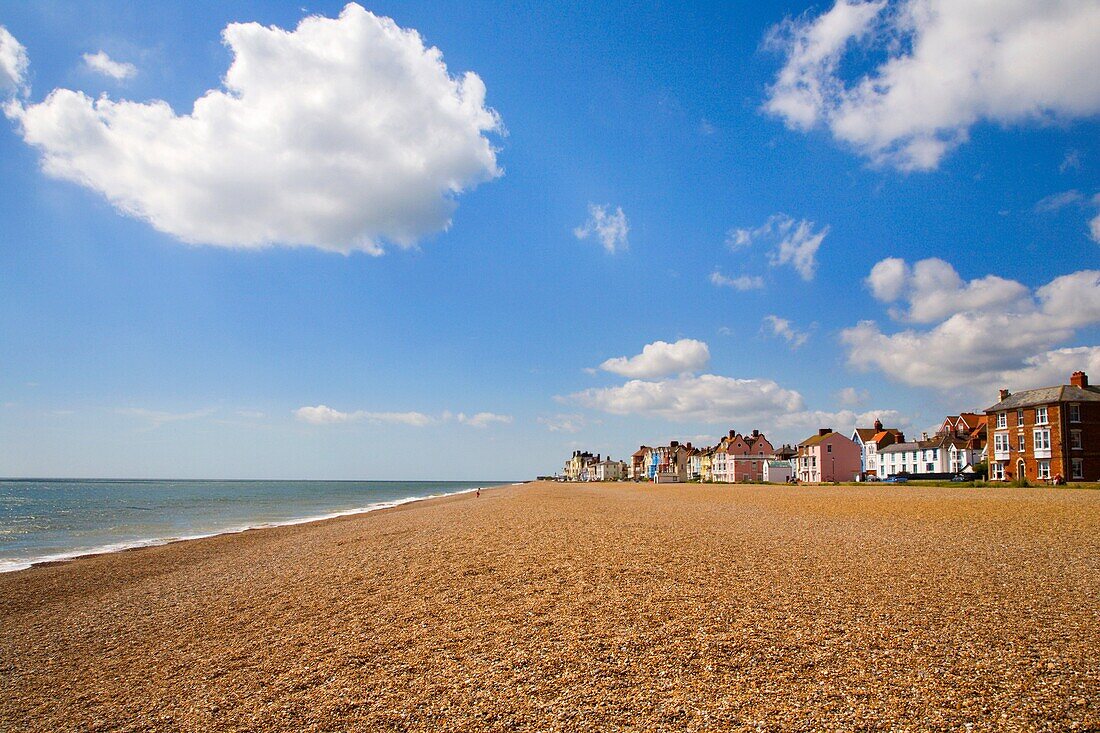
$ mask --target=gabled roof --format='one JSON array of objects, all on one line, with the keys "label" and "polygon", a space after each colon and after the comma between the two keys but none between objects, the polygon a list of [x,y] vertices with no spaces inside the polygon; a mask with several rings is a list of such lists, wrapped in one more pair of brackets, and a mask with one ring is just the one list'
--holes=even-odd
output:
[{"label": "gabled roof", "polygon": [[896,443],[885,448],[880,452],[885,453],[890,453],[921,450],[921,445],[916,442],[904,442],[902,443]]},{"label": "gabled roof", "polygon": [[873,427],[871,428],[856,428],[855,433],[862,442],[868,442],[872,440],[878,431]]},{"label": "gabled roof", "polygon": [[1060,385],[1023,391],[1010,395],[1000,402],[986,409],[986,413],[1014,409],[1022,407],[1065,402],[1100,402],[1100,387],[1091,386],[1084,388],[1073,385]]}]

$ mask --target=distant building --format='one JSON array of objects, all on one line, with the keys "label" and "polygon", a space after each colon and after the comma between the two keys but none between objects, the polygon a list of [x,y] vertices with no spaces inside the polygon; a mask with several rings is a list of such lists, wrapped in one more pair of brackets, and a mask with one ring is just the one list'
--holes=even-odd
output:
[{"label": "distant building", "polygon": [[882,422],[876,419],[872,428],[855,428],[851,439],[861,449],[861,471],[864,477],[879,475],[879,452],[886,447],[893,444],[904,442],[904,435],[898,428],[884,428]]},{"label": "distant building", "polygon": [[772,483],[787,483],[793,474],[792,469],[791,462],[787,460],[780,460],[770,459],[764,462],[763,471],[763,480]]},{"label": "distant building", "polygon": [[596,462],[590,465],[588,469],[588,481],[617,481],[625,478],[627,467],[625,462],[619,461],[614,461],[609,457],[605,460]]},{"label": "distant building", "polygon": [[599,456],[587,452],[576,450],[564,465],[563,474],[568,481],[579,481],[583,478],[588,467],[599,460]]},{"label": "distant building", "polygon": [[797,459],[797,477],[800,481],[813,483],[854,480],[861,470],[861,454],[859,446],[852,440],[828,428],[822,428],[814,435],[799,444]]},{"label": "distant building", "polygon": [[1001,389],[999,402],[986,409],[987,430],[992,436],[989,458],[989,479],[994,480],[1026,479],[1032,481],[1044,481],[1058,477],[1069,481],[1100,480],[1100,388],[1089,385],[1088,376],[1079,370],[1071,375],[1069,384],[1022,391],[1015,394]]},{"label": "distant building", "polygon": [[731,429],[728,434],[720,440],[711,453],[709,480],[717,482],[730,483],[746,481],[763,481],[764,462],[773,455],[774,447],[759,430],[753,430],[751,434],[742,435]]}]

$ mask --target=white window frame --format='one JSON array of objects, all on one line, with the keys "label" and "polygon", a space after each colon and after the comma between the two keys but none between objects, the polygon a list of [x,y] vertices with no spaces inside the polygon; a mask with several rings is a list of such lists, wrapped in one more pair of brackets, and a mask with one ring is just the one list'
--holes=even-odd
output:
[{"label": "white window frame", "polygon": [[1075,479],[1084,479],[1083,459],[1079,458],[1073,458],[1071,461],[1071,477]]},{"label": "white window frame", "polygon": [[997,429],[1003,429],[1007,428],[1007,412],[1001,412],[997,414]]},{"label": "white window frame", "polygon": [[1037,460],[1037,477],[1040,479],[1047,479],[1051,478],[1050,466],[1051,462],[1049,459]]},{"label": "white window frame", "polygon": [[1035,410],[1035,425],[1044,425],[1048,424],[1048,407],[1037,407]]},{"label": "white window frame", "polygon": [[1068,410],[1069,414],[1069,422],[1074,423],[1081,423],[1080,404],[1076,403],[1071,403]]},{"label": "white window frame", "polygon": [[1075,429],[1070,431],[1070,448],[1076,450],[1083,450],[1082,433],[1081,429]]},{"label": "white window frame", "polygon": [[1025,436],[1023,433],[1019,433],[1017,437],[1018,438],[1017,442],[1018,446],[1018,452],[1022,453],[1026,451],[1026,447]]},{"label": "white window frame", "polygon": [[1017,425],[1023,425],[1025,420],[1024,412],[1023,408],[1017,408]]},{"label": "white window frame", "polygon": [[990,480],[1004,480],[1004,467],[1002,463],[998,462],[994,462],[990,464]]},{"label": "white window frame", "polygon": [[1033,432],[1033,451],[1047,450],[1051,450],[1050,439],[1050,429],[1035,429]]},{"label": "white window frame", "polygon": [[995,452],[1007,452],[1010,450],[1008,436],[1006,433],[994,433],[994,448]]}]

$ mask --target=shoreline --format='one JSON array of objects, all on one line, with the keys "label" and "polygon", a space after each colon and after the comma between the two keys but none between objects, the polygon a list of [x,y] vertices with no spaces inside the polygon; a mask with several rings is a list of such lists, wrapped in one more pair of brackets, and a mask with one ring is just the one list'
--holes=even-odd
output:
[{"label": "shoreline", "polygon": [[[484,492],[503,487],[523,485],[530,482],[515,482],[463,489],[456,491],[385,501],[345,510],[340,510],[320,515],[290,519],[283,521],[268,521],[209,532],[175,537],[145,538],[106,544],[92,548],[50,554],[30,559],[0,560],[0,575],[20,572],[37,568],[63,565],[87,558],[134,552],[140,550],[265,530],[305,525],[388,510],[414,503],[447,498],[475,492],[479,489]],[[37,481],[43,479],[10,479],[17,480]],[[86,479],[70,479],[74,481],[83,481]],[[255,482],[263,484],[263,479]]]}]

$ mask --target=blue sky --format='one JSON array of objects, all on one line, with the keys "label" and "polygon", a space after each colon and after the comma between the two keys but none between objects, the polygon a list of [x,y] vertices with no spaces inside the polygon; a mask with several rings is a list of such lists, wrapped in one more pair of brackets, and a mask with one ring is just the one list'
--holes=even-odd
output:
[{"label": "blue sky", "polygon": [[[343,11],[343,4],[15,2],[0,7],[0,94],[8,100],[0,140],[0,476],[508,479],[554,471],[574,447],[624,456],[645,441],[694,440],[761,427],[776,441],[797,441],[825,424],[842,430],[877,416],[919,433],[952,412],[987,407],[997,390],[1063,382],[1076,367],[1100,372],[1100,81],[1100,2],[1006,3],[995,19],[973,11],[971,3],[744,3],[687,9],[661,4],[616,9],[590,3],[536,8],[470,3],[374,3]],[[209,89],[222,94],[201,112],[191,108]]]}]

